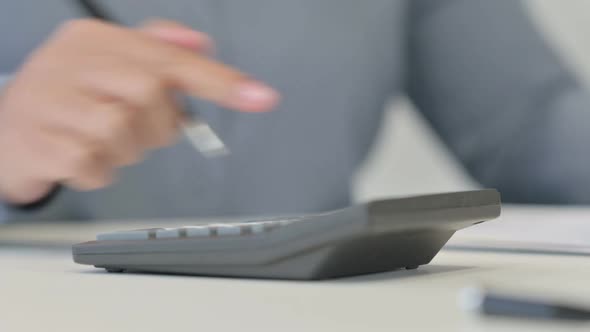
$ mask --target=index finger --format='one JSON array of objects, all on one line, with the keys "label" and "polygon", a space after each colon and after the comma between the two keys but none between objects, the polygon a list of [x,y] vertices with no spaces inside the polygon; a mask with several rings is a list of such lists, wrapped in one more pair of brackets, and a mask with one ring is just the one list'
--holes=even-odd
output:
[{"label": "index finger", "polygon": [[245,74],[222,63],[212,59],[181,48],[165,45],[170,48],[164,51],[155,67],[172,86],[192,96],[204,99],[223,106],[240,111],[255,112],[267,111],[275,107],[279,99],[279,95],[275,90],[263,83],[249,77]]},{"label": "index finger", "polygon": [[188,94],[235,110],[257,112],[270,110],[278,103],[279,95],[275,90],[263,83],[252,79],[245,74],[220,62],[183,47],[147,35],[142,31],[124,28],[119,26],[93,22],[87,29],[101,31],[88,47],[103,43],[110,45],[115,44],[124,46],[112,50],[117,55],[129,58],[140,64],[142,68],[151,74],[155,74],[168,87],[172,87]]},{"label": "index finger", "polygon": [[197,54],[184,51],[175,58],[175,62],[162,67],[163,74],[177,87],[190,95],[210,101],[237,110],[254,112],[271,110],[276,105],[279,99],[279,95],[275,90],[263,83],[255,80],[241,72],[219,62]]}]

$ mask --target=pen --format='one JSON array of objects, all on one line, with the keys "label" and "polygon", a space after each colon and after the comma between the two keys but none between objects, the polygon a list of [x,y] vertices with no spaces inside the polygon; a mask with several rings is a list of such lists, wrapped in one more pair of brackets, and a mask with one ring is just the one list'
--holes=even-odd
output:
[{"label": "pen", "polygon": [[590,309],[573,306],[555,302],[548,300],[541,300],[497,293],[486,289],[475,287],[470,287],[462,290],[460,297],[460,303],[463,309],[489,316],[520,318],[527,319],[550,320],[590,321]]},{"label": "pen", "polygon": [[[192,112],[185,112],[189,115],[187,120],[183,126],[183,131],[185,136],[192,145],[206,157],[210,158],[225,155],[229,153],[229,151],[223,142],[208,124],[200,119],[197,115]],[[92,0],[76,0],[77,5],[87,14],[93,18],[116,23],[118,20],[95,2]]]}]

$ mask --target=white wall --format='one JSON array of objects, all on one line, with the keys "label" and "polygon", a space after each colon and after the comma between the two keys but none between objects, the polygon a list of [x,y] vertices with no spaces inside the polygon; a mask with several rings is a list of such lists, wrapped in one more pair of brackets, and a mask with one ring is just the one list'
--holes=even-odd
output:
[{"label": "white wall", "polygon": [[[461,167],[448,153],[436,136],[424,122],[420,115],[416,112],[404,101],[398,101],[395,105],[391,105],[385,124],[373,152],[357,178],[355,194],[358,200],[366,200],[371,198],[467,189],[475,187],[477,185],[467,177]],[[555,45],[579,75],[590,83],[590,0],[580,0],[559,1],[553,0],[527,0],[533,17],[551,44]]]}]

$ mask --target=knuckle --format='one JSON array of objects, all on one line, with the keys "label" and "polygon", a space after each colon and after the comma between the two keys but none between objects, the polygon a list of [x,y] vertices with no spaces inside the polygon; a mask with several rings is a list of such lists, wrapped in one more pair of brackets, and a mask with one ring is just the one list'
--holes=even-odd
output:
[{"label": "knuckle", "polygon": [[75,176],[84,173],[88,167],[90,167],[97,162],[100,158],[101,152],[99,148],[95,146],[86,146],[75,149],[71,149],[68,157],[67,164],[68,169],[70,174]]},{"label": "knuckle", "polygon": [[134,88],[134,92],[139,100],[146,102],[151,100],[161,95],[166,89],[166,85],[164,81],[154,76],[144,75],[144,77],[140,77],[135,84]]},{"label": "knuckle", "polygon": [[165,147],[174,144],[178,140],[179,136],[180,128],[180,124],[176,117],[171,116],[168,118],[162,119],[161,124],[158,129],[155,133],[155,143],[154,143],[156,147]]},{"label": "knuckle", "polygon": [[176,131],[170,130],[165,130],[160,134],[155,145],[157,146],[155,147],[165,147],[171,145],[176,142],[178,138],[178,133],[177,135]]},{"label": "knuckle", "polygon": [[120,159],[118,163],[119,166],[128,166],[136,164],[144,159],[141,153],[137,152],[131,152],[123,155]]},{"label": "knuckle", "polygon": [[113,148],[110,152],[108,156],[108,160],[110,165],[114,168],[129,166],[135,164],[139,162],[143,159],[143,152],[145,151],[145,147],[138,145],[134,138],[128,141],[122,142]]},{"label": "knuckle", "polygon": [[87,179],[83,178],[78,178],[68,181],[68,186],[72,187],[73,189],[81,191],[85,191],[92,190]]},{"label": "knuckle", "polygon": [[100,189],[109,186],[110,182],[109,178],[105,175],[83,175],[72,180],[67,184],[75,189],[83,191],[88,191]]},{"label": "knuckle", "polygon": [[109,116],[108,123],[110,134],[116,137],[123,135],[129,131],[130,129],[134,127],[137,121],[137,117],[136,112],[129,110],[117,110]]},{"label": "knuckle", "polygon": [[170,123],[168,128],[164,135],[164,141],[165,145],[170,145],[175,143],[179,140],[181,127],[180,122],[175,119],[170,122]]},{"label": "knuckle", "polygon": [[81,33],[85,33],[99,28],[103,24],[99,20],[90,18],[79,18],[68,20],[61,24],[58,29],[58,35],[68,35]]}]

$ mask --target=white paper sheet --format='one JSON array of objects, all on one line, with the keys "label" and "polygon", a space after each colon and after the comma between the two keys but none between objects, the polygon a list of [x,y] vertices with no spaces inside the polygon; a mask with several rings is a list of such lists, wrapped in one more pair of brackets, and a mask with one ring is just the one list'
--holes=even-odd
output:
[{"label": "white paper sheet", "polygon": [[449,242],[446,248],[455,249],[488,249],[517,251],[590,255],[590,208],[568,207],[526,206],[508,205],[503,208],[502,215],[499,219],[471,227],[457,232]]}]

